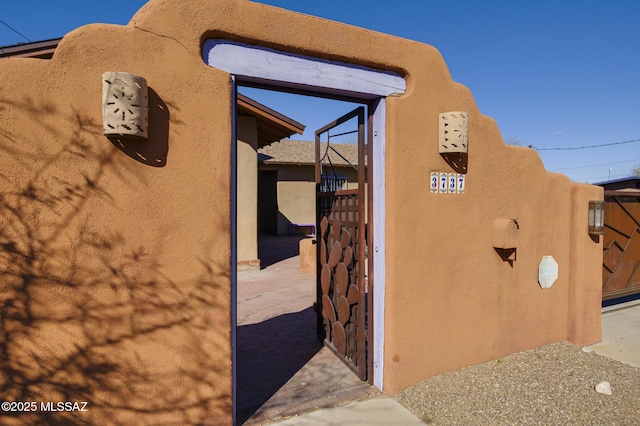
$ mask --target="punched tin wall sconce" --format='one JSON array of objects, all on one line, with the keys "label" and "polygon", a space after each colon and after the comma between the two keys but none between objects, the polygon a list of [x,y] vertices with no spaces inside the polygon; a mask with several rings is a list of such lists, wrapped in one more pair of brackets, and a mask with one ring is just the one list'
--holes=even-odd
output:
[{"label": "punched tin wall sconce", "polygon": [[102,77],[103,83],[102,108],[103,112],[103,134],[110,135],[129,136],[147,138],[148,134],[148,90],[146,81],[143,77],[123,72],[105,72]]},{"label": "punched tin wall sconce", "polygon": [[439,153],[468,153],[468,113],[460,111],[453,111],[439,114]]},{"label": "punched tin wall sconce", "polygon": [[588,233],[591,235],[604,235],[604,210],[605,202],[601,200],[593,200],[589,201],[588,224]]}]

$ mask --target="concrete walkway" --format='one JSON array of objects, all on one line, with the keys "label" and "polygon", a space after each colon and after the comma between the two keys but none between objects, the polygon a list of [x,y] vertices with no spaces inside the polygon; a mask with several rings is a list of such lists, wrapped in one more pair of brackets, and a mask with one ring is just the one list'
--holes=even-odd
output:
[{"label": "concrete walkway", "polygon": [[585,347],[586,351],[594,351],[599,354],[618,361],[640,368],[640,300],[629,302],[624,304],[616,305],[603,309],[602,326],[603,342]]},{"label": "concrete walkway", "polygon": [[272,425],[285,426],[407,426],[420,426],[425,425],[422,421],[394,400],[387,396],[378,396],[367,400],[354,402],[344,405],[316,411],[275,423]]}]

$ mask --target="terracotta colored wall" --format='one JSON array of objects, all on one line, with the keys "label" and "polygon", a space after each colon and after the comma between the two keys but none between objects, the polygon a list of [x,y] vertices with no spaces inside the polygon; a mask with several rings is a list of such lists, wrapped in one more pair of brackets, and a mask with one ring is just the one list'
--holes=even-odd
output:
[{"label": "terracotta colored wall", "polygon": [[[204,65],[201,50],[203,39],[223,36],[288,51],[401,72],[408,82],[407,94],[387,100],[386,195],[386,291],[385,390],[393,393],[429,376],[566,338],[580,344],[600,340],[599,302],[601,246],[586,235],[587,200],[602,198],[602,188],[573,184],[564,176],[546,173],[537,154],[530,149],[505,146],[495,122],[481,114],[468,89],[452,81],[445,63],[434,47],[242,0],[199,0],[190,2],[151,0],[126,27],[99,25],[84,27],[66,36],[51,61],[0,60],[0,150],[2,314],[2,383],[11,383],[4,399],[90,400],[92,410],[82,415],[89,421],[112,419],[112,424],[231,423],[230,262],[231,85],[229,75]],[[112,142],[101,134],[101,73],[115,69],[145,76],[152,91],[150,143]],[[468,110],[470,143],[466,194],[441,195],[428,192],[429,170],[450,170],[436,149],[438,112]],[[500,259],[491,245],[491,227],[496,218],[517,218],[520,225],[517,259],[512,266]],[[538,264],[543,255],[553,255],[561,267],[559,279],[551,289],[541,290],[537,282]]]},{"label": "terracotta colored wall", "polygon": [[[190,52],[174,40],[130,27],[98,25],[80,28],[64,37],[52,60],[0,59],[0,235],[1,329],[0,381],[3,385],[3,401],[88,401],[88,413],[39,413],[17,417],[22,424],[73,424],[84,421],[94,424],[231,424],[230,187],[231,84],[227,74],[203,65],[201,55]],[[102,134],[101,101],[103,72],[115,70],[134,73],[146,77],[150,90],[150,141],[110,140]],[[7,413],[0,413],[0,423],[8,424]]]},{"label": "terracotta colored wall", "polygon": [[[551,342],[570,339],[580,344],[600,340],[600,315],[594,295],[600,286],[601,245],[587,237],[585,216],[586,200],[603,198],[601,188],[573,185],[565,176],[546,173],[538,155],[531,149],[505,146],[495,121],[481,114],[468,89],[452,80],[440,53],[431,46],[244,1],[228,1],[175,11],[168,3],[156,3],[138,15],[147,30],[165,32],[164,19],[170,12],[191,25],[173,29],[172,36],[184,41],[201,31],[205,38],[224,37],[287,51],[395,71],[405,76],[409,87],[405,95],[387,99],[386,195],[387,199],[386,292],[385,389],[393,393],[428,376]],[[450,171],[449,166],[437,152],[437,122],[440,111],[468,110],[470,143],[466,193],[458,197],[428,193],[429,170]],[[498,256],[491,244],[491,229],[496,218],[517,218],[520,225],[517,260],[512,267]],[[537,283],[538,265],[544,255],[553,255],[559,264],[559,279],[551,289],[542,290]],[[195,52],[197,46],[186,43]]]}]

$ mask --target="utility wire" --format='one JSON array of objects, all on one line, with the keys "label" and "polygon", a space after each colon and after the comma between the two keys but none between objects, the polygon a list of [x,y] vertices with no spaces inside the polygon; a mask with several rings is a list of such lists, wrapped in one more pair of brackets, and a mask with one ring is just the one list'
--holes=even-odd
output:
[{"label": "utility wire", "polygon": [[634,160],[627,160],[623,161],[606,163],[596,164],[581,166],[568,167],[564,168],[551,169],[548,171],[556,171],[571,170],[575,169],[586,168],[602,166],[607,166],[616,164],[620,164],[634,162],[640,162],[640,159],[636,159]]},{"label": "utility wire", "polygon": [[6,23],[4,21],[0,20],[0,24],[2,24],[29,42],[32,42],[32,40],[31,40],[15,29]]},{"label": "utility wire", "polygon": [[578,182],[588,182],[601,181],[612,180],[629,177],[631,175],[627,174],[615,174],[617,175],[607,176],[583,177],[584,178],[574,178],[571,180]]},{"label": "utility wire", "polygon": [[595,145],[586,146],[578,147],[566,147],[544,148],[538,148],[532,147],[538,151],[561,151],[578,150],[594,148],[604,147],[631,143],[640,142],[640,139],[631,140],[627,141],[611,143]]}]

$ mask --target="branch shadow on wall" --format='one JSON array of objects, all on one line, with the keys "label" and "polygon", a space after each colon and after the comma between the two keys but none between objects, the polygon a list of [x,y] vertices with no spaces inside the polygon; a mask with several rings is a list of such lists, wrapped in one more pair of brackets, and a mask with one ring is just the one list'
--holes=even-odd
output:
[{"label": "branch shadow on wall", "polygon": [[[217,420],[205,413],[232,412],[231,402],[225,390],[220,390],[220,377],[228,377],[229,366],[211,364],[211,354],[229,350],[224,346],[226,329],[212,333],[212,328],[229,310],[222,292],[229,279],[227,266],[218,264],[214,259],[198,259],[198,279],[176,282],[163,273],[165,268],[156,255],[158,248],[131,244],[115,225],[111,231],[95,227],[91,213],[97,208],[117,207],[106,183],[116,179],[144,187],[144,179],[134,163],[119,160],[120,152],[104,141],[100,124],[77,113],[68,118],[51,106],[39,106],[27,98],[20,103],[2,100],[6,108],[19,109],[21,114],[59,114],[59,120],[72,125],[74,135],[58,148],[45,153],[7,131],[0,132],[0,154],[13,163],[26,165],[19,176],[0,175],[0,368],[0,393],[3,401],[87,401],[87,412],[45,412],[38,406],[35,412],[0,411],[0,424],[72,425],[97,424],[217,424]],[[44,122],[39,125],[55,140],[67,134]],[[161,150],[151,153],[148,158],[164,158]]]}]

